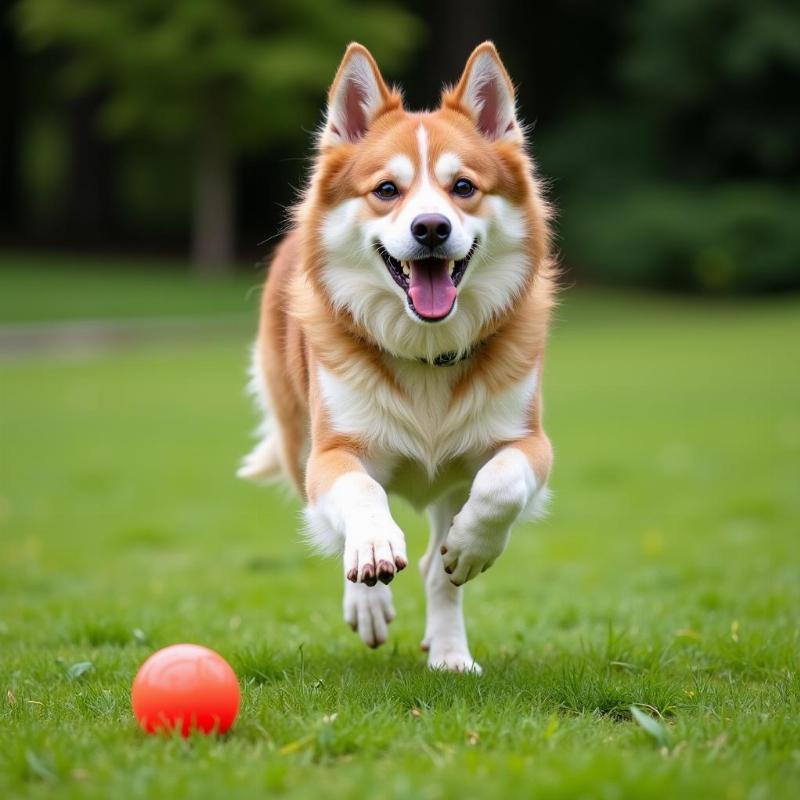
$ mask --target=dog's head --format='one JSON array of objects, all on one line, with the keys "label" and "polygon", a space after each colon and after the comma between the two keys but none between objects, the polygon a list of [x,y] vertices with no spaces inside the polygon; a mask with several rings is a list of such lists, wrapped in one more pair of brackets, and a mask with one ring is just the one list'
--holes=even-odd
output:
[{"label": "dog's head", "polygon": [[318,160],[305,209],[316,249],[315,279],[338,309],[345,312],[386,350],[403,356],[430,357],[445,351],[466,352],[483,330],[509,310],[528,286],[545,251],[547,237],[546,208],[539,195],[516,114],[513,85],[492,43],[483,43],[471,55],[458,85],[444,92],[440,106],[435,112],[413,113],[404,110],[400,93],[386,85],[371,54],[357,43],[349,46],[330,90],[325,127],[320,135]]}]

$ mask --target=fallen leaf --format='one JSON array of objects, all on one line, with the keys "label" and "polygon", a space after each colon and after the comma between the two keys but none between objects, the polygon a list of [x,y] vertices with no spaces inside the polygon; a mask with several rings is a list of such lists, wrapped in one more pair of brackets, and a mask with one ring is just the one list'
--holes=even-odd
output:
[{"label": "fallen leaf", "polygon": [[31,773],[36,777],[45,781],[54,781],[56,777],[55,773],[50,769],[38,755],[31,750],[26,750],[25,754],[26,762]]},{"label": "fallen leaf", "polygon": [[635,706],[631,706],[630,711],[634,719],[642,729],[644,729],[656,742],[659,746],[668,748],[669,744],[669,739],[667,729],[656,719]]},{"label": "fallen leaf", "polygon": [[135,641],[140,644],[145,645],[149,643],[148,638],[146,634],[142,629],[137,627],[133,629],[132,634]]},{"label": "fallen leaf", "polygon": [[285,745],[278,750],[279,754],[284,755],[290,754],[298,751],[307,745],[311,743],[313,736],[307,736],[300,739],[298,739]]},{"label": "fallen leaf", "polygon": [[85,674],[94,669],[93,663],[89,661],[73,663],[67,670],[67,676],[72,680],[78,679]]}]

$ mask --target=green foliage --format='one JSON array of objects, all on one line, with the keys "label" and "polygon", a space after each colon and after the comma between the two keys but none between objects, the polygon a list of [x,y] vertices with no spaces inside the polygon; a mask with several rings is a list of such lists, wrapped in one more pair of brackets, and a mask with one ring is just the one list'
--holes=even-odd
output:
[{"label": "green foliage", "polygon": [[349,40],[359,39],[369,46],[389,71],[397,68],[410,54],[422,31],[414,18],[397,4],[338,0],[269,0],[261,3],[244,0],[183,0],[165,3],[158,0],[83,0],[78,4],[65,0],[21,0],[16,11],[19,34],[32,49],[57,48],[66,58],[61,78],[63,89],[76,94],[98,86],[109,94],[101,116],[108,132],[183,139],[205,118],[204,108],[210,103],[231,118],[231,127],[241,144],[254,145],[297,133],[299,121],[317,118],[320,99]]},{"label": "green foliage", "polygon": [[759,291],[800,287],[800,190],[800,115],[791,97],[800,77],[800,6],[775,0],[755,4],[746,0],[644,0],[631,11],[617,65],[614,96],[602,102],[592,97],[554,128],[541,134],[539,145],[546,173],[554,176],[555,201],[561,210],[561,242],[567,262],[592,279],[652,286],[713,291]]},{"label": "green foliage", "polygon": [[645,186],[613,191],[600,202],[593,196],[581,195],[565,218],[562,233],[571,255],[593,278],[663,288],[700,289],[713,292],[732,292],[778,290],[798,286],[800,280],[800,193],[768,185],[722,185],[716,188],[699,188],[651,183]]},{"label": "green foliage", "polygon": [[622,61],[622,80],[632,90],[638,109],[652,121],[652,135],[662,153],[670,159],[670,168],[686,175],[713,178],[732,174],[768,177],[787,183],[800,173],[800,115],[787,92],[800,78],[800,6],[780,0],[701,0],[646,0],[636,4],[631,23],[632,44]]}]

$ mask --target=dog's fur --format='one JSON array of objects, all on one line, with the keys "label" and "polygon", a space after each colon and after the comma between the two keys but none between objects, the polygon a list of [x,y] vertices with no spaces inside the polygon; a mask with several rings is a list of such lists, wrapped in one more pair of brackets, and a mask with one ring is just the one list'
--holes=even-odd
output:
[{"label": "dog's fur", "polygon": [[[310,183],[295,211],[292,229],[278,248],[264,291],[260,329],[254,352],[253,385],[266,413],[258,446],[245,460],[239,475],[258,480],[286,477],[305,498],[308,537],[322,552],[343,554],[345,619],[369,647],[384,643],[394,613],[388,582],[407,565],[405,537],[391,516],[386,492],[395,492],[430,514],[431,540],[420,564],[427,592],[427,624],[423,643],[431,668],[479,670],[468,647],[461,607],[462,585],[490,567],[507,546],[512,524],[535,515],[544,501],[553,452],[541,424],[541,383],[544,348],[554,291],[554,269],[550,253],[549,214],[516,117],[514,89],[493,45],[487,41],[473,52],[458,85],[445,91],[435,112],[413,113],[404,110],[401,94],[384,83],[374,59],[362,45],[350,44],[330,90],[327,114]],[[422,274],[432,252],[463,273],[456,289],[437,297],[456,298],[448,314],[422,319],[400,275],[390,273],[389,262]],[[444,216],[453,230],[443,245],[420,245],[410,227],[422,213]],[[477,189],[470,197],[456,194],[455,182],[464,177]],[[390,180],[398,196],[381,199],[375,189]]]}]

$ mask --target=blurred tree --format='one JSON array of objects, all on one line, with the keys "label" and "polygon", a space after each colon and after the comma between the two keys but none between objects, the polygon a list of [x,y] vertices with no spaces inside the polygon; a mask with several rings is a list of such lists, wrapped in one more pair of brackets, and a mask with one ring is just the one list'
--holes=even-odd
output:
[{"label": "blurred tree", "polygon": [[329,82],[346,43],[355,38],[367,44],[389,73],[397,69],[419,40],[422,32],[414,17],[396,5],[352,0],[184,0],[168,3],[159,0],[20,0],[15,12],[18,31],[24,42],[34,49],[55,48],[65,56],[60,85],[66,93],[79,96],[100,89],[106,99],[99,113],[101,125],[111,135],[181,141],[194,148],[195,182],[192,255],[198,269],[211,274],[229,269],[234,256],[234,156],[242,149],[261,147],[283,137],[296,135],[297,120],[307,115],[309,105],[318,105],[321,91]]},{"label": "blurred tree", "polygon": [[[796,221],[800,200],[800,104],[792,100],[800,81],[800,5],[773,0],[641,0],[614,21],[622,34],[610,42],[613,59],[609,86],[579,93],[575,104],[549,128],[543,126],[535,142],[547,174],[556,175],[562,239],[566,260],[598,279],[672,288],[697,288],[709,291],[768,291],[800,286],[800,238]],[[598,3],[593,13],[606,13]]]},{"label": "blurred tree", "polygon": [[652,128],[653,141],[660,146],[659,155],[668,159],[671,176],[677,169],[689,179],[768,178],[786,183],[793,182],[800,173],[800,104],[788,98],[796,93],[800,74],[800,5],[781,0],[640,0],[631,18],[631,46],[622,59],[621,79],[631,92],[640,114],[645,114]]},{"label": "blurred tree", "polygon": [[[21,91],[19,85],[6,77],[4,81],[3,106],[3,113],[0,117],[0,232],[5,233],[19,229],[22,215],[21,200],[22,195],[19,156],[20,142],[22,135]],[[19,72],[21,60],[16,40],[9,27],[0,18],[0,72],[5,76],[11,76]]]}]

